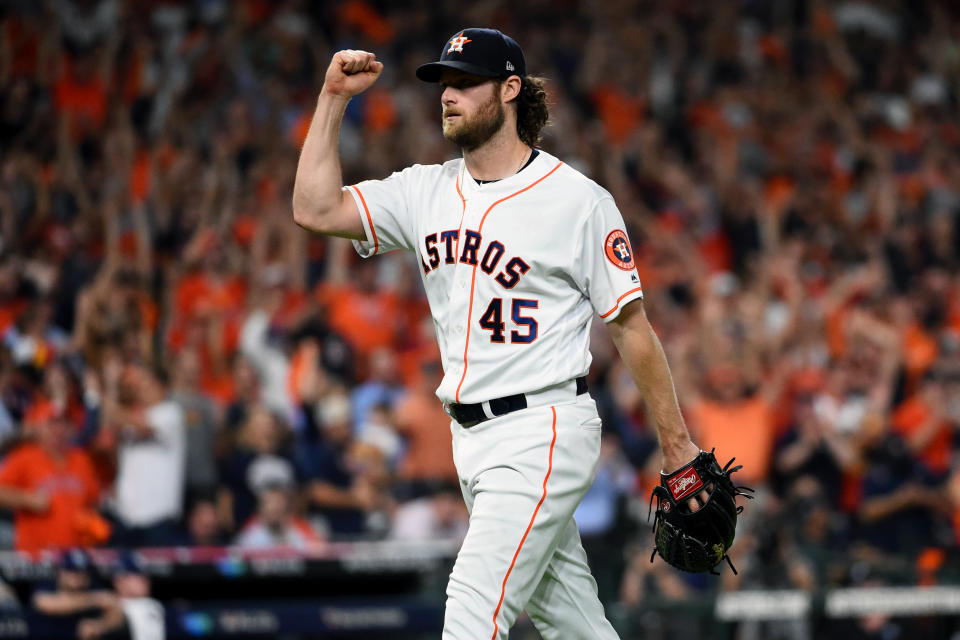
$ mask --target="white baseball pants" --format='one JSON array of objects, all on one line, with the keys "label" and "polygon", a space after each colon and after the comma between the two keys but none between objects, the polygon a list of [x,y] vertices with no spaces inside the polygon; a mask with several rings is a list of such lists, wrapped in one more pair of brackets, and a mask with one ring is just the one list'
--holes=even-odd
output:
[{"label": "white baseball pants", "polygon": [[469,529],[449,579],[443,640],[503,640],[524,608],[545,640],[618,640],[618,636],[605,617],[572,514],[593,481],[600,448],[600,422],[594,401],[586,393],[573,400],[517,411],[465,429],[455,422],[451,424],[454,460],[470,517]]}]

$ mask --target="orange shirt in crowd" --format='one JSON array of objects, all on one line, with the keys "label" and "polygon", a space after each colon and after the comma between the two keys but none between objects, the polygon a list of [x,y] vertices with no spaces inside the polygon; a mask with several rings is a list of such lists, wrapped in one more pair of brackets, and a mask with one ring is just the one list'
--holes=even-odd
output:
[{"label": "orange shirt in crowd", "polygon": [[397,430],[407,438],[408,449],[399,469],[401,477],[412,479],[431,480],[442,479],[456,480],[457,476],[453,462],[450,435],[450,418],[444,411],[440,402],[433,393],[413,392],[400,402],[396,410]]},{"label": "orange shirt in crowd", "polygon": [[[891,421],[893,429],[904,439],[908,439],[916,432],[923,427],[931,415],[931,409],[918,394],[901,403],[894,412]],[[945,420],[938,426],[936,434],[923,449],[916,454],[918,458],[924,462],[930,470],[936,473],[945,473],[949,471],[952,452],[952,432],[949,422]]]},{"label": "orange shirt in crowd", "polygon": [[18,299],[7,305],[0,305],[0,335],[6,332],[14,324],[21,313],[25,310],[28,305],[27,301],[22,299]]},{"label": "orange shirt in crowd", "polygon": [[903,350],[902,354],[908,378],[908,382],[912,387],[922,378],[924,373],[932,367],[939,354],[939,347],[937,341],[931,334],[918,324],[914,323],[907,327],[903,333],[902,340]]},{"label": "orange shirt in crowd", "polygon": [[31,492],[44,492],[49,498],[49,507],[43,514],[21,509],[15,512],[15,546],[16,550],[32,552],[50,548],[60,549],[84,544],[83,520],[98,499],[99,490],[92,461],[82,449],[74,448],[69,451],[63,460],[57,461],[43,448],[35,444],[25,444],[11,453],[0,468],[0,485]]},{"label": "orange shirt in crowd", "polygon": [[177,284],[175,295],[175,305],[180,316],[189,317],[212,313],[225,313],[242,311],[247,292],[246,283],[238,276],[232,276],[222,279],[217,279],[202,271],[190,274],[182,278]]},{"label": "orange shirt in crowd", "polygon": [[735,475],[737,482],[750,486],[754,483],[763,482],[768,477],[775,436],[774,422],[771,408],[762,396],[757,395],[736,403],[724,404],[702,399],[691,407],[688,414],[691,429],[700,448],[707,451],[716,446],[716,457],[723,466],[731,457],[736,456],[736,464],[743,464],[743,469]]},{"label": "orange shirt in crowd", "polygon": [[93,78],[86,82],[78,82],[69,72],[62,75],[57,82],[54,91],[55,104],[58,110],[69,113],[73,116],[73,134],[77,135],[101,128],[105,122],[107,110],[107,97],[106,88],[100,80]]},{"label": "orange shirt in crowd", "polygon": [[391,346],[398,329],[397,325],[400,309],[397,298],[393,293],[383,290],[367,293],[348,286],[321,285],[318,292],[320,300],[328,308],[328,320],[331,327],[344,338],[357,351],[358,359],[362,361],[376,348]]},{"label": "orange shirt in crowd", "polygon": [[629,94],[617,86],[606,84],[601,84],[593,89],[590,96],[605,130],[608,139],[615,143],[624,143],[629,137],[642,123],[645,113],[645,103],[643,99]]}]

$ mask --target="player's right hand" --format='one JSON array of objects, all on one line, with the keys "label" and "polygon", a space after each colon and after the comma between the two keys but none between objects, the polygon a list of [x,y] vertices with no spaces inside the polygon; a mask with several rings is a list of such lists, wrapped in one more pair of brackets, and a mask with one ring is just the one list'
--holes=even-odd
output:
[{"label": "player's right hand", "polygon": [[383,64],[375,59],[375,54],[369,52],[357,50],[343,50],[335,53],[327,70],[323,89],[324,93],[349,98],[366,90],[376,81],[383,69]]}]

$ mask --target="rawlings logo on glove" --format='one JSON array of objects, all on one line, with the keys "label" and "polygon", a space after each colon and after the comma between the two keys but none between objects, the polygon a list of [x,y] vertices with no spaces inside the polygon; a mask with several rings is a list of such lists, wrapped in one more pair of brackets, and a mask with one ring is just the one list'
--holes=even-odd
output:
[{"label": "rawlings logo on glove", "polygon": [[688,496],[703,486],[703,483],[696,471],[694,467],[688,467],[682,474],[668,477],[667,484],[675,502]]},{"label": "rawlings logo on glove", "polygon": [[[653,489],[650,501],[651,511],[654,498],[658,499],[653,529],[655,536],[655,548],[650,561],[658,554],[671,565],[687,572],[715,572],[713,568],[725,558],[736,575],[736,571],[727,553],[733,543],[737,517],[744,507],[736,505],[736,496],[752,498],[751,489],[734,485],[729,476],[742,466],[731,467],[733,458],[721,469],[713,452],[701,452],[694,460],[670,474],[661,474],[661,483]],[[709,496],[704,504],[697,494],[705,490]],[[693,511],[688,503],[695,499],[700,507]]]}]

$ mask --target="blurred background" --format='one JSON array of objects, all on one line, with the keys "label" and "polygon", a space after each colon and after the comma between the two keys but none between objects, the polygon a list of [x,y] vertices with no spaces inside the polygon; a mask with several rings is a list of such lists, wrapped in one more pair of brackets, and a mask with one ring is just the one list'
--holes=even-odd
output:
[{"label": "blurred background", "polygon": [[[950,0],[482,1],[460,8],[443,2],[207,0],[7,0],[0,9],[0,501],[0,637],[106,637],[135,628],[145,606],[166,623],[166,637],[437,638],[442,620],[444,582],[467,524],[449,452],[448,419],[433,394],[442,374],[416,260],[399,253],[361,262],[347,243],[311,235],[292,223],[291,192],[298,155],[331,54],[342,47],[373,50],[386,67],[377,85],[350,102],[340,146],[346,184],[458,155],[439,133],[439,91],[414,79],[414,67],[437,56],[449,35],[466,26],[495,26],[522,43],[531,73],[548,77],[552,119],[542,146],[611,190],[626,220],[645,289],[646,308],[666,348],[689,427],[698,445],[745,466],[735,479],[758,490],[742,517],[732,558],[740,574],[684,575],[651,558],[647,500],[660,468],[654,431],[601,323],[595,326],[590,386],[605,425],[597,480],[575,515],[609,615],[625,638],[831,639],[960,638],[960,470],[954,437],[960,421],[960,124],[960,7]],[[538,638],[523,619],[513,637]]]}]

